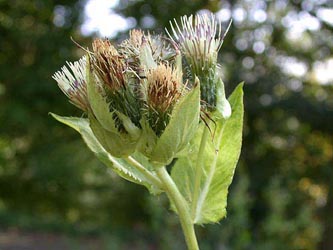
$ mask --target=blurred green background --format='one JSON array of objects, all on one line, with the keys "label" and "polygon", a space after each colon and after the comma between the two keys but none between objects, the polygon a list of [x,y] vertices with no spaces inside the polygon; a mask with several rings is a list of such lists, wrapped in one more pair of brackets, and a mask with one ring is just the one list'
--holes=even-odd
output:
[{"label": "blurred green background", "polygon": [[228,198],[228,216],[218,224],[197,228],[201,249],[217,249],[328,250],[333,249],[333,16],[333,2],[329,0],[226,1],[202,0],[130,0],[122,1],[92,0],[88,1],[22,0],[0,0],[0,249],[184,249],[183,237],[176,218],[169,210],[165,197],[150,197],[147,190],[118,178],[94,158],[77,133],[55,121],[48,115],[49,111],[62,115],[83,115],[78,109],[70,105],[51,77],[66,61],[76,60],[84,53],[74,45],[70,37],[85,47],[89,46],[93,36],[108,37],[116,41],[126,38],[128,29],[136,27],[164,33],[163,27],[168,27],[168,20],[184,15],[210,10],[215,13],[225,28],[232,17],[233,23],[219,56],[229,94],[240,81],[245,81],[245,118],[242,154]]}]

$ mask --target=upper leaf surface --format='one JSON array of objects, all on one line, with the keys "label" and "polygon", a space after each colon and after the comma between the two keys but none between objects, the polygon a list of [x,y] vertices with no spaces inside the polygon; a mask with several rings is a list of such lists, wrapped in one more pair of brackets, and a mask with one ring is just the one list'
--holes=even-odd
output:
[{"label": "upper leaf surface", "polygon": [[[179,158],[172,170],[172,177],[190,206],[194,207],[193,219],[196,224],[211,223],[217,222],[226,215],[226,211],[228,188],[232,181],[235,169],[241,150],[243,119],[243,95],[242,84],[240,84],[229,98],[232,110],[232,114],[228,120],[221,119],[217,121],[214,134],[214,138],[209,137],[203,154],[203,164],[197,167],[202,168],[202,174],[197,188],[195,188],[196,178],[196,162],[199,160],[198,155],[202,133],[205,128],[204,124],[201,125],[191,143],[192,148],[188,156]],[[197,196],[198,198],[196,204],[192,204],[195,190],[198,191]]]}]

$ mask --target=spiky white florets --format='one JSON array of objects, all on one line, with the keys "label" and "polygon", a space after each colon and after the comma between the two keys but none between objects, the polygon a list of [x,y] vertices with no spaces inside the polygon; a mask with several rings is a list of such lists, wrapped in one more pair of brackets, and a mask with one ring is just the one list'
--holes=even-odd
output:
[{"label": "spiky white florets", "polygon": [[73,104],[84,111],[88,111],[89,104],[87,95],[86,72],[86,59],[84,55],[79,61],[71,62],[67,62],[67,66],[63,66],[60,71],[56,72],[52,77],[53,79],[57,81],[59,87],[63,92],[70,100]]},{"label": "spiky white florets", "polygon": [[218,22],[213,14],[198,15],[185,16],[181,17],[180,26],[176,20],[170,22],[172,32],[172,36],[167,29],[168,36],[172,39],[174,43],[178,45],[188,61],[191,65],[191,67],[195,72],[203,68],[209,67],[213,64],[216,64],[217,58],[217,54],[222,45],[223,41],[225,35],[222,35],[221,23]]}]

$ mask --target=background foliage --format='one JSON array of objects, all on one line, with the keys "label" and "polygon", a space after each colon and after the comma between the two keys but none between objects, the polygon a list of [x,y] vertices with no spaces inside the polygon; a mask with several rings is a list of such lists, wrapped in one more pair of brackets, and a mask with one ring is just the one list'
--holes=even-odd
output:
[{"label": "background foliage", "polygon": [[[114,11],[128,17],[134,17],[138,27],[152,29],[161,33],[170,19],[205,9],[219,13],[226,28],[228,11],[233,13],[234,23],[219,54],[229,94],[240,81],[245,80],[245,133],[241,159],[229,194],[228,216],[220,224],[198,228],[202,249],[333,249],[333,178],[333,89],[332,80],[325,82],[313,72],[321,63],[332,59],[333,41],[333,24],[320,16],[321,10],[333,7],[329,1],[300,0],[256,1],[205,1],[148,0],[144,1],[121,1]],[[49,111],[65,115],[81,115],[60,92],[51,76],[67,60],[77,60],[82,53],[70,40],[71,36],[82,45],[89,46],[90,38],[80,34],[84,1],[20,0],[0,1],[0,226],[2,230],[14,227],[24,230],[50,231],[64,232],[68,234],[95,234],[103,239],[111,249],[127,249],[134,244],[140,249],[147,249],[148,245],[161,249],[170,249],[170,240],[175,249],[182,249],[183,243],[179,228],[163,197],[151,198],[146,190],[116,177],[94,158],[75,132],[59,124],[48,115]],[[295,19],[304,24],[303,32],[299,34],[294,30]],[[315,18],[319,27],[305,26],[310,18]],[[126,36],[120,33],[116,39],[122,39]]]}]

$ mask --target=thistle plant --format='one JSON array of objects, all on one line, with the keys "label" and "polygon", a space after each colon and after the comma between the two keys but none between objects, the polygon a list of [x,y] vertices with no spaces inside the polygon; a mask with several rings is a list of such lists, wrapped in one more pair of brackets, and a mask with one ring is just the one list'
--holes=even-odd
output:
[{"label": "thistle plant", "polygon": [[[176,20],[170,22],[171,29],[167,31],[168,37],[148,34],[140,30],[130,30],[129,38],[116,47],[107,39],[94,39],[91,49],[85,49],[86,54],[77,62],[69,63],[54,74],[54,78],[71,103],[84,112],[83,117],[64,117],[52,114],[54,118],[78,131],[87,145],[104,164],[114,170],[118,175],[127,180],[145,186],[154,196],[165,192],[170,201],[171,209],[178,215],[183,231],[188,249],[193,250],[199,249],[195,233],[194,226],[209,223],[216,223],[226,215],[227,194],[239,156],[241,147],[243,115],[243,98],[242,83],[237,87],[227,100],[217,58],[226,33],[222,33],[222,28],[213,15],[182,16],[179,24]],[[165,168],[171,166],[170,172]]]}]

